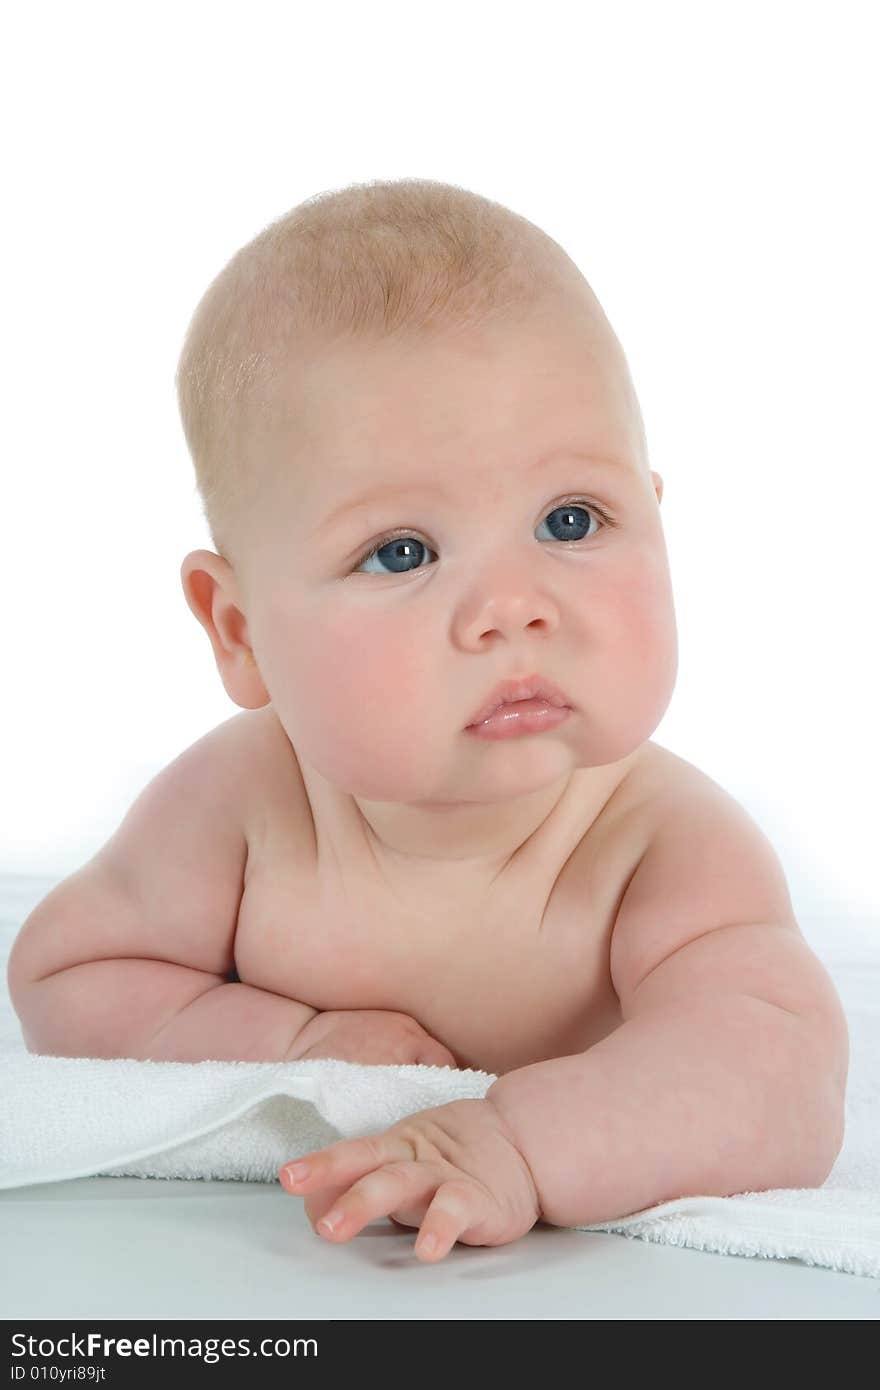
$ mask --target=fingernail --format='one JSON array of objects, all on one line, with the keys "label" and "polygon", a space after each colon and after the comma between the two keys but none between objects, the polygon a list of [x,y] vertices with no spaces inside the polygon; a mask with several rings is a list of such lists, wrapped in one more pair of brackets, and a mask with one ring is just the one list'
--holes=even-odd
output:
[{"label": "fingernail", "polygon": [[289,1178],[295,1182],[301,1181],[309,1176],[310,1170],[309,1164],[305,1162],[296,1162],[287,1166],[285,1170]]},{"label": "fingernail", "polygon": [[340,1225],[343,1219],[343,1213],[336,1208],[322,1218],[318,1223],[319,1228],[322,1228],[331,1233]]},{"label": "fingernail", "polygon": [[438,1244],[437,1237],[432,1234],[428,1234],[418,1241],[418,1248],[420,1253],[426,1255],[432,1255],[435,1251]]}]

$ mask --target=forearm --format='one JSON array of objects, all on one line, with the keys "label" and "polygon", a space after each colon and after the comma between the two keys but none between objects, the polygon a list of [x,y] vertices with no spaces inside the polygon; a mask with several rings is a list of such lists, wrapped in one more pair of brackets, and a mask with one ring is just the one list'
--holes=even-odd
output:
[{"label": "forearm", "polygon": [[531,1169],[538,1190],[543,1220],[556,1225],[591,1225],[636,1212],[678,1197],[821,1185],[830,1170],[842,1139],[843,1099],[824,1064],[820,1040],[807,1020],[745,995],[720,998],[706,996],[633,1017],[585,1053],[533,1064],[499,1077],[487,1094],[504,1118]]},{"label": "forearm", "polygon": [[286,1061],[295,1056],[298,1037],[318,1011],[311,1007],[280,995],[238,982],[222,984],[210,989],[191,1002],[153,1035],[140,1055],[147,1060],[192,1062],[201,1060]]},{"label": "forearm", "polygon": [[188,1062],[207,1060],[281,1061],[291,1056],[298,1034],[317,1013],[316,1009],[283,996],[169,962],[141,959],[109,959],[82,963],[16,989],[15,1005],[29,1051],[50,1055]]}]

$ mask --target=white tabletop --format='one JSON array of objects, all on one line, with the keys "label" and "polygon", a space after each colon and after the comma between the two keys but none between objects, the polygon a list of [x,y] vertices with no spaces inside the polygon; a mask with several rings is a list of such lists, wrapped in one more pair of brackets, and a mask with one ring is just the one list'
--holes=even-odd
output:
[{"label": "white tabletop", "polygon": [[495,1248],[457,1246],[437,1265],[423,1264],[412,1254],[415,1234],[380,1221],[346,1244],[332,1246],[313,1233],[301,1202],[274,1184],[123,1178],[90,1178],[0,1192],[0,1244],[4,1252],[0,1299],[4,1319],[131,1319],[607,1319],[872,1319],[880,1316],[880,1281],[787,1261],[737,1257],[663,1246],[621,1236],[538,1226],[518,1242]]}]

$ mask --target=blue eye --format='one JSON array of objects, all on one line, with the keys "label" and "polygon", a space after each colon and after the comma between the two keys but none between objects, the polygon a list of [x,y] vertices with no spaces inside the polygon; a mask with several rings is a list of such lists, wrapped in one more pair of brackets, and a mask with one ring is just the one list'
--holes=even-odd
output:
[{"label": "blue eye", "polygon": [[[390,569],[371,572],[399,574],[410,573],[423,566],[420,562],[431,549],[410,533],[402,532],[395,536],[383,537],[358,560],[352,573],[359,571],[363,565],[374,559],[381,565],[388,565]],[[599,530],[617,524],[605,511],[594,504],[587,504],[584,499],[574,499],[555,507],[541,524],[549,527],[552,533],[549,539],[561,542],[573,542],[591,538],[589,531],[589,516],[600,519]]]}]

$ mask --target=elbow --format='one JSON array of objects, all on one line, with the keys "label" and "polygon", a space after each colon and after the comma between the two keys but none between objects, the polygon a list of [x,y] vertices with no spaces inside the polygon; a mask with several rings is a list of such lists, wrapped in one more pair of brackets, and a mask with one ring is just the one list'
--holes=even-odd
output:
[{"label": "elbow", "polygon": [[8,961],[6,974],[7,992],[14,1012],[19,1020],[19,1024],[26,1047],[30,1052],[39,1052],[41,1048],[40,1041],[33,1025],[35,994],[39,982],[25,977],[17,966],[17,962],[14,956]]},{"label": "elbow", "polygon": [[844,1145],[846,1122],[846,1096],[849,1068],[849,1033],[843,1008],[835,993],[832,1005],[816,1015],[800,1017],[801,1098],[794,1112],[798,1122],[798,1151],[791,1156],[795,1170],[786,1186],[809,1188],[822,1186],[831,1173]]},{"label": "elbow", "polygon": [[845,1123],[844,1107],[842,1103],[839,1107],[822,1110],[816,1127],[817,1131],[811,1143],[804,1142],[799,1151],[791,1155],[791,1172],[777,1186],[791,1188],[819,1188],[825,1183],[832,1171],[843,1147]]},{"label": "elbow", "polygon": [[51,1006],[47,1008],[45,981],[50,976],[40,976],[41,962],[29,945],[23,928],[13,943],[6,965],[6,982],[8,996],[19,1022],[23,1038],[28,1051],[37,1053],[54,1052],[51,1035],[57,1028],[57,1013]]},{"label": "elbow", "polygon": [[21,934],[13,943],[6,965],[6,981],[8,994],[17,1015],[21,1017],[23,1003],[28,990],[35,982],[32,975],[26,973],[23,966],[19,946]]},{"label": "elbow", "polygon": [[825,1109],[822,1139],[819,1145],[819,1156],[813,1181],[808,1186],[822,1186],[832,1171],[844,1145],[846,1123],[845,1080],[843,1086],[835,1091]]},{"label": "elbow", "polygon": [[81,972],[87,967],[80,965],[35,979],[20,977],[10,985],[10,994],[27,1051],[35,1054],[57,1057],[88,1057],[109,1059],[127,1054],[119,1050],[114,1041],[126,1016],[114,1006],[114,992],[110,990],[106,1002],[96,1002],[94,991],[82,986]]},{"label": "elbow", "polygon": [[47,990],[45,982],[38,980],[14,978],[10,972],[8,984],[9,993],[13,1008],[18,1018],[22,1037],[29,1053],[51,1056],[79,1056],[77,1047],[72,1046],[65,1024],[65,1014],[58,1009],[54,991]]}]

